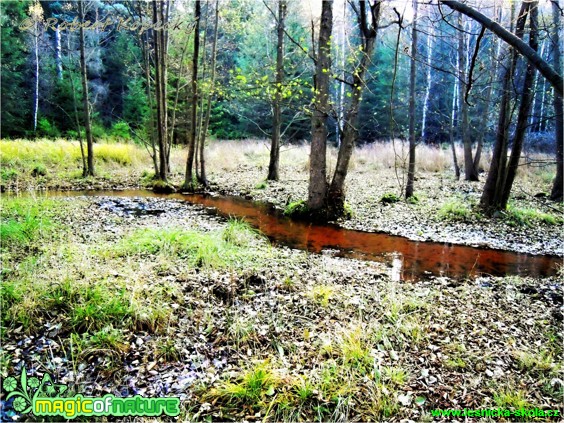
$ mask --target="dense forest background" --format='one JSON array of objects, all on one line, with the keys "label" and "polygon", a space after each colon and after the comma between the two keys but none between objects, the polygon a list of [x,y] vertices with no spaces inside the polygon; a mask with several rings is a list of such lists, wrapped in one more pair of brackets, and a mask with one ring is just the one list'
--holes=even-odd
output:
[{"label": "dense forest background", "polygon": [[[63,29],[63,23],[77,21],[78,14],[77,1],[11,1],[2,3],[2,137],[77,137],[82,115],[76,121],[75,112],[81,98],[78,30]],[[221,139],[235,139],[270,136],[276,60],[276,20],[267,4],[252,0],[235,0],[219,3],[216,76],[208,135]],[[85,1],[86,20],[109,24],[85,31],[88,80],[95,138],[111,136],[138,140],[146,136],[151,113],[145,71],[144,45],[151,30],[132,30],[132,21],[150,18],[150,12],[131,1]],[[459,18],[449,10],[421,4],[418,18],[417,81],[417,137],[427,143],[448,143],[452,123],[458,140],[457,110],[458,60],[459,50],[457,24],[463,28],[464,73],[468,73],[479,35],[479,24],[463,16]],[[394,137],[406,138],[408,126],[408,96],[412,9],[411,2],[384,3],[382,25],[360,110],[359,142],[364,143]],[[310,131],[308,108],[312,98],[314,65],[309,52],[313,51],[311,28],[316,8],[306,3],[289,2],[286,29],[288,39],[285,51],[285,81],[282,112],[284,141],[308,140]],[[193,53],[194,2],[175,1],[170,7],[169,18],[171,22],[168,44],[168,77],[170,110],[176,110],[175,143],[185,143],[191,87],[189,83]],[[468,100],[470,137],[491,143],[494,136],[500,67],[508,51],[492,33],[486,33],[481,41],[472,77],[472,88]],[[340,80],[355,59],[356,20],[350,7],[337,2],[334,9],[332,98],[336,105],[329,127],[331,139],[336,143],[340,113],[347,98]],[[554,152],[553,88],[542,77],[536,79],[527,142],[530,147]],[[202,46],[200,87],[205,90],[211,76],[210,65],[215,1],[202,2],[201,22]],[[550,35],[550,4],[541,1],[540,10],[539,53],[550,63],[554,48]],[[482,12],[511,27],[511,6],[492,1],[479,5]],[[514,85],[518,88],[526,66],[521,62]],[[38,20],[37,24],[24,25],[30,17]],[[401,14],[401,28],[396,13]]]},{"label": "dense forest background", "polygon": [[[278,180],[280,144],[311,139],[308,209],[319,210],[336,203],[335,216],[343,213],[346,177],[353,147],[379,140],[410,140],[405,198],[413,196],[417,143],[450,144],[457,179],[463,169],[466,181],[479,181],[482,150],[496,140],[480,206],[488,212],[505,209],[523,151],[556,152],[557,172],[550,198],[562,199],[562,91],[560,33],[562,10],[557,1],[479,2],[440,1],[428,4],[400,1],[259,2],[247,0],[224,2],[179,1],[116,1],[46,1],[5,3],[2,14],[2,137],[65,137],[80,140],[84,174],[94,176],[93,142],[105,138],[129,140],[145,145],[153,160],[155,174],[165,185],[170,171],[170,153],[172,144],[188,144],[184,190],[194,190],[197,183],[208,187],[205,165],[205,139],[272,138],[268,180]],[[339,155],[329,188],[325,155],[327,140],[339,147]],[[465,149],[459,165],[454,142],[459,141]],[[81,142],[86,139],[87,153]]]}]

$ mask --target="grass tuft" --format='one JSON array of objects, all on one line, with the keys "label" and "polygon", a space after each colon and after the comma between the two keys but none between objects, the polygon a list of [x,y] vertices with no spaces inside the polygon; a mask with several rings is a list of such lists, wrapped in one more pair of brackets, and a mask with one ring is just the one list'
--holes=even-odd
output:
[{"label": "grass tuft", "polygon": [[470,219],[472,212],[470,208],[464,203],[458,200],[452,200],[447,202],[439,209],[438,213],[438,217],[443,220],[456,221],[466,221]]},{"label": "grass tuft", "polygon": [[400,199],[396,194],[392,193],[384,193],[380,199],[380,202],[383,204],[391,204],[396,203],[400,201]]}]

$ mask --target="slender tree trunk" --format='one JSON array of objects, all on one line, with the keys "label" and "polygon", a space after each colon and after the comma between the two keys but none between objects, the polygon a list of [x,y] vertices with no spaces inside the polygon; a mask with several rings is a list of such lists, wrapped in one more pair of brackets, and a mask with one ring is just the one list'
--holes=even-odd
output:
[{"label": "slender tree trunk", "polygon": [[[460,119],[459,125],[464,151],[464,164],[465,180],[470,181],[478,181],[478,175],[474,166],[474,162],[472,154],[472,142],[470,136],[468,116],[468,105],[465,100],[465,95],[464,93],[467,83],[466,79],[468,75],[466,71],[467,65],[467,60],[464,36],[463,32],[459,31],[458,34],[458,74],[460,82],[458,95]],[[458,25],[463,29],[463,24],[462,13],[459,13],[458,20]]]},{"label": "slender tree trunk", "polygon": [[58,22],[55,26],[54,35],[55,58],[57,73],[57,77],[59,81],[62,81],[63,77],[62,53],[61,42],[61,35]]},{"label": "slender tree trunk", "polygon": [[216,73],[217,44],[218,36],[219,6],[219,1],[216,0],[215,7],[214,28],[214,32],[212,44],[211,73],[211,78],[205,113],[201,130],[200,151],[200,181],[206,188],[209,184],[207,178],[205,164],[205,142],[208,130],[211,113],[211,103],[214,93]]},{"label": "slender tree trunk", "polygon": [[157,128],[158,153],[159,159],[159,173],[158,177],[161,181],[166,182],[168,177],[167,142],[168,133],[167,124],[167,114],[166,63],[166,41],[165,30],[162,25],[165,21],[165,9],[167,6],[167,2],[159,2],[155,0],[152,2],[153,10],[153,23],[158,29],[154,30],[155,73],[155,87],[157,111],[157,118],[156,122]]},{"label": "slender tree trunk", "polygon": [[285,20],[287,12],[287,4],[285,0],[279,0],[278,4],[279,8],[278,12],[277,33],[277,43],[276,80],[276,87],[273,108],[273,128],[270,157],[269,169],[267,179],[277,181],[279,180],[279,164],[281,128],[281,104],[284,79],[284,40]]},{"label": "slender tree trunk", "polygon": [[492,61],[490,71],[490,80],[486,95],[484,106],[479,126],[479,134],[474,160],[474,168],[476,172],[480,173],[480,164],[483,147],[484,139],[487,132],[488,122],[495,78],[498,70],[498,63],[500,55],[500,43],[497,39],[497,47],[496,51],[492,53],[491,58]]},{"label": "slender tree trunk", "polygon": [[310,169],[308,195],[308,208],[312,214],[317,214],[325,209],[327,200],[326,153],[327,143],[327,120],[329,112],[329,78],[331,66],[331,37],[333,22],[332,10],[333,0],[322,1],[322,7],[315,78],[314,84],[315,88],[312,122],[312,136],[310,156]]},{"label": "slender tree trunk", "polygon": [[379,20],[381,2],[368,3],[369,11],[371,18],[369,24],[366,8],[366,2],[361,0],[358,4],[358,18],[362,42],[362,49],[360,62],[353,74],[351,91],[351,100],[347,112],[343,132],[343,139],[339,151],[335,170],[328,195],[330,217],[334,218],[342,215],[344,211],[345,195],[345,181],[348,171],[349,164],[358,135],[358,114],[362,93],[365,86],[364,77],[372,59],[377,33],[377,27]]},{"label": "slender tree trunk", "polygon": [[193,190],[193,178],[194,158],[196,150],[197,118],[198,90],[198,63],[199,57],[200,33],[201,4],[200,0],[195,0],[195,21],[196,23],[194,37],[193,65],[192,70],[192,94],[191,117],[191,124],[189,136],[189,144],[184,186],[184,189]]},{"label": "slender tree trunk", "polygon": [[455,124],[457,120],[457,103],[458,105],[457,96],[458,89],[457,85],[459,82],[455,76],[453,80],[452,100],[452,104],[450,120],[449,137],[450,144],[453,157],[453,162],[455,173],[455,175],[457,182],[460,178],[460,169],[456,153],[455,141],[454,136],[454,132]]},{"label": "slender tree trunk", "polygon": [[[532,111],[533,117],[530,129],[530,132],[540,132],[540,126],[542,111],[541,112],[542,103],[544,100],[543,95],[544,89],[543,82],[547,82],[545,80],[540,78],[537,76],[535,83],[534,97],[533,102]],[[547,41],[548,40],[544,39],[541,44],[540,53],[541,57],[544,57],[545,55]]]},{"label": "slender tree trunk", "polygon": [[[502,208],[502,196],[505,184],[507,164],[508,136],[511,117],[510,107],[513,77],[517,63],[518,55],[516,49],[511,49],[509,64],[507,68],[503,79],[502,94],[500,105],[500,113],[498,121],[497,134],[493,152],[492,159],[487,178],[481,198],[480,203],[481,208],[489,215]],[[519,38],[522,38],[524,34],[525,22],[528,14],[530,3],[524,1],[517,18],[516,33]]]},{"label": "slender tree trunk", "polygon": [[[200,148],[203,142],[205,142],[205,136],[202,140],[202,127],[204,116],[204,105],[207,96],[205,94],[203,90],[199,93],[198,100],[196,135],[194,163],[194,166],[197,182],[202,183],[200,171]],[[203,29],[203,38],[200,45],[201,57],[201,62],[202,66],[199,70],[201,80],[205,80],[207,69],[207,49],[206,47],[208,35],[208,6],[203,14],[203,20],[201,26]]]},{"label": "slender tree trunk", "polygon": [[[563,178],[564,168],[564,141],[563,96],[555,91],[553,98],[553,104],[555,116],[555,134],[557,151],[556,156],[557,167],[550,198],[555,201],[563,201],[563,196],[564,182]],[[562,74],[561,56],[560,33],[562,25],[562,9],[558,0],[551,0],[552,6],[552,11],[553,25],[552,30],[553,52],[553,64],[557,73]]]},{"label": "slender tree trunk", "polygon": [[33,130],[35,135],[37,128],[38,114],[39,92],[39,30],[39,26],[37,22],[35,22],[34,29],[34,63],[35,67],[34,71],[35,75],[34,100],[33,121]]},{"label": "slender tree trunk", "polygon": [[336,144],[338,148],[340,148],[342,136],[342,130],[344,126],[345,100],[345,89],[346,69],[346,56],[345,52],[346,48],[346,33],[347,11],[347,2],[343,0],[343,24],[341,25],[340,44],[340,65],[342,70],[341,75],[341,80],[338,85],[339,93],[338,116],[336,123]]},{"label": "slender tree trunk", "polygon": [[[158,178],[160,174],[158,160],[156,133],[157,125],[154,110],[154,103],[153,99],[151,75],[150,70],[151,66],[150,53],[150,44],[149,31],[147,31],[143,34],[138,35],[139,42],[142,47],[143,63],[147,98],[149,109],[149,125],[147,129],[147,134],[149,139],[147,149],[153,162],[155,178]],[[137,9],[136,11],[139,19],[143,19],[144,13],[141,2],[137,2]]]},{"label": "slender tree trunk", "polygon": [[409,112],[409,153],[408,170],[405,195],[406,198],[412,197],[414,193],[415,165],[416,155],[416,66],[417,44],[417,36],[418,0],[413,0],[413,4],[414,14],[412,26],[412,37],[410,69],[410,89]]},{"label": "slender tree trunk", "polygon": [[424,142],[426,139],[426,128],[427,114],[429,107],[429,101],[431,86],[431,69],[433,49],[433,26],[430,27],[430,32],[427,36],[427,63],[426,84],[425,95],[423,105],[423,109],[421,137]]},{"label": "slender tree trunk", "polygon": [[[75,120],[76,127],[78,132],[79,142],[81,154],[82,164],[82,176],[85,177],[87,176],[87,162],[82,135],[82,131],[81,129],[78,109],[77,92],[73,75],[71,70],[69,73],[69,78],[71,83],[71,87],[73,99],[73,105]],[[70,36],[67,39],[67,50],[69,53],[71,51],[70,44]],[[69,63],[70,61],[70,53],[69,54]]]},{"label": "slender tree trunk", "polygon": [[[81,75],[82,77],[83,99],[83,105],[85,128],[87,143],[87,176],[94,176],[95,174],[94,166],[93,143],[93,137],[92,132],[89,99],[88,84],[85,51],[85,45],[84,28],[80,25],[79,36],[80,60]],[[78,4],[80,22],[84,22],[84,5],[81,0]]]},{"label": "slender tree trunk", "polygon": [[[525,135],[527,130],[534,92],[533,90],[534,86],[536,69],[531,63],[527,63],[527,66],[523,86],[516,127],[508,166],[502,193],[501,205],[501,209],[506,209],[508,202],[512,186],[517,172]],[[538,0],[530,2],[529,11],[529,45],[535,52],[538,48]]]}]

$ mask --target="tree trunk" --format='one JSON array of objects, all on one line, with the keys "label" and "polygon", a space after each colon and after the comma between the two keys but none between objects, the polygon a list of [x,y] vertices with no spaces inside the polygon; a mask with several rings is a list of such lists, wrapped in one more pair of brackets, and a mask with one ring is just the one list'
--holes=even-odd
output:
[{"label": "tree trunk", "polygon": [[414,193],[414,189],[416,144],[416,68],[417,42],[417,36],[418,0],[413,0],[413,4],[414,14],[412,26],[412,38],[410,68],[410,89],[409,112],[409,153],[408,170],[405,195],[406,199],[412,197]]},{"label": "tree trunk", "polygon": [[[537,69],[530,63],[528,63],[523,84],[523,90],[520,103],[517,122],[508,166],[502,193],[501,209],[506,209],[512,187],[516,174],[520,158],[525,135],[527,131],[534,92],[535,73]],[[529,45],[535,52],[538,48],[538,0],[530,2],[529,11]]]},{"label": "tree trunk", "polygon": [[[458,64],[459,90],[458,94],[459,110],[459,127],[463,145],[464,153],[464,164],[465,180],[470,181],[478,181],[478,174],[474,166],[474,160],[472,154],[472,142],[470,138],[468,116],[468,105],[465,100],[465,96],[464,91],[468,82],[466,80],[468,76],[466,72],[467,64],[467,59],[463,31],[458,31]],[[459,27],[463,28],[462,13],[459,13],[458,20]]]},{"label": "tree trunk", "polygon": [[34,100],[33,121],[33,130],[35,135],[37,128],[38,114],[39,92],[39,37],[39,26],[37,22],[35,22],[34,29],[34,61],[35,67],[34,71],[35,75]]},{"label": "tree trunk", "polygon": [[200,151],[200,181],[206,188],[209,184],[207,178],[205,164],[205,156],[204,152],[205,148],[205,141],[209,125],[211,110],[211,102],[214,91],[216,72],[217,44],[218,36],[219,0],[216,0],[215,9],[214,28],[214,32],[212,44],[211,73],[211,81],[207,101],[206,109],[201,130]]},{"label": "tree trunk", "polygon": [[199,58],[200,30],[201,4],[200,0],[195,0],[195,23],[196,21],[194,36],[193,67],[192,65],[192,94],[191,117],[191,124],[189,136],[188,155],[186,165],[186,171],[185,176],[184,189],[190,190],[194,190],[193,181],[193,175],[194,159],[196,148],[197,120],[198,88],[198,62]]},{"label": "tree trunk", "polygon": [[279,163],[280,147],[281,125],[281,105],[284,76],[284,38],[285,20],[287,12],[287,4],[285,0],[279,0],[278,20],[277,25],[277,50],[276,73],[276,87],[273,108],[273,128],[270,157],[269,169],[267,179],[277,181],[279,180]]},{"label": "tree trunk", "polygon": [[[512,83],[518,57],[516,49],[511,49],[509,61],[509,65],[506,70],[503,80],[502,93],[498,123],[496,141],[494,147],[492,159],[487,178],[481,198],[480,203],[481,208],[489,215],[496,211],[501,209],[502,203],[502,194],[504,189],[507,164],[508,136],[511,117],[510,104],[512,88]],[[530,3],[523,1],[521,9],[517,18],[516,33],[521,38],[523,37],[526,18],[529,10]]]},{"label": "tree trunk", "polygon": [[166,68],[166,41],[165,30],[162,25],[165,21],[165,9],[167,6],[167,2],[159,2],[154,0],[152,4],[153,8],[153,23],[158,29],[154,30],[155,71],[155,92],[157,111],[157,121],[156,119],[159,162],[159,172],[158,177],[161,181],[166,182],[168,177],[167,142],[168,131],[167,126],[167,109]]},{"label": "tree trunk", "polygon": [[327,199],[326,160],[327,136],[327,120],[329,112],[329,78],[331,67],[331,37],[333,22],[332,10],[333,0],[322,1],[322,6],[315,79],[314,83],[315,93],[312,121],[312,136],[310,156],[310,170],[307,207],[312,214],[317,214],[325,210]]},{"label": "tree trunk", "polygon": [[430,27],[430,32],[427,36],[427,63],[426,84],[425,95],[423,103],[423,113],[422,120],[421,137],[424,142],[426,139],[426,126],[427,114],[429,107],[429,99],[431,87],[431,66],[432,62],[433,40],[433,26]]},{"label": "tree trunk", "polygon": [[[80,124],[79,114],[78,110],[77,91],[74,79],[72,72],[69,72],[69,77],[71,84],[71,88],[73,99],[73,105],[75,121],[76,126],[78,133],[80,149],[81,153],[82,165],[82,175],[83,177],[87,176],[87,161],[83,143],[82,132]],[[69,53],[69,63],[70,61],[70,36],[67,39],[67,50]]]},{"label": "tree trunk", "polygon": [[508,44],[528,59],[550,83],[554,88],[556,92],[562,95],[564,83],[560,73],[543,60],[541,56],[527,45],[517,34],[513,34],[502,27],[496,22],[490,19],[476,10],[456,0],[440,0],[440,3],[444,4],[455,10],[460,12],[475,20],[504,40]]},{"label": "tree trunk", "polygon": [[[555,132],[557,152],[556,153],[556,159],[557,163],[556,176],[553,183],[550,199],[556,201],[563,201],[563,186],[564,182],[563,178],[564,168],[564,141],[563,96],[555,91],[553,99],[553,104],[555,116]],[[558,0],[552,0],[553,22],[552,32],[553,50],[553,61],[556,72],[560,74],[562,71],[561,66],[560,31],[562,24],[562,11]]]},{"label": "tree trunk", "polygon": [[474,168],[478,175],[481,169],[480,163],[484,139],[487,132],[488,122],[489,117],[494,84],[498,69],[498,65],[500,53],[500,44],[498,40],[496,51],[492,53],[491,58],[492,61],[490,71],[490,81],[487,89],[486,98],[484,104],[484,110],[482,114],[479,126],[480,130],[474,159]]},{"label": "tree trunk", "polygon": [[343,131],[343,139],[339,151],[335,170],[329,191],[328,198],[329,214],[332,219],[340,216],[344,213],[345,193],[345,181],[348,171],[348,167],[358,135],[358,113],[363,89],[365,85],[364,77],[372,59],[377,33],[377,27],[380,15],[380,10],[381,2],[378,1],[373,4],[369,4],[371,19],[369,24],[366,14],[366,2],[362,0],[358,2],[358,18],[361,35],[362,45],[361,59],[359,64],[353,73],[351,99],[346,115]]},{"label": "tree trunk", "polygon": [[[85,54],[85,45],[84,28],[80,25],[79,36],[80,60],[83,94],[83,106],[87,144],[87,169],[86,176],[95,176],[94,166],[93,143],[93,138],[91,124],[90,110],[88,90],[87,72]],[[85,15],[84,14],[84,5],[81,0],[78,4],[80,22],[84,22]]]},{"label": "tree trunk", "polygon": [[55,26],[54,34],[55,54],[55,58],[57,73],[57,77],[60,82],[63,78],[62,52],[61,43],[61,35],[58,22]]},{"label": "tree trunk", "polygon": [[449,137],[450,144],[453,157],[453,162],[455,173],[455,175],[457,182],[460,178],[460,169],[457,158],[456,151],[454,136],[454,131],[455,123],[457,120],[457,91],[458,93],[457,84],[459,82],[455,76],[453,80],[452,99],[452,104],[450,120]]}]

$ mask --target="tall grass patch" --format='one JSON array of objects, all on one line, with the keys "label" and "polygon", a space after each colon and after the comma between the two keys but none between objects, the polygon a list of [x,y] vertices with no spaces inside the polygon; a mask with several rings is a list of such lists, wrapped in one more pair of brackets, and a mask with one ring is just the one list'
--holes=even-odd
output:
[{"label": "tall grass patch", "polygon": [[55,213],[60,212],[63,205],[55,200],[44,198],[16,198],[4,197],[1,202],[0,219],[0,239],[2,251],[11,250],[24,247],[29,247],[33,244],[52,233],[54,226],[52,219]]},{"label": "tall grass patch", "polygon": [[[53,141],[47,140],[39,140],[35,141],[20,139],[16,140],[0,140],[0,163],[4,166],[28,166],[42,164],[49,167],[54,166],[66,167],[80,163],[81,157],[80,144],[76,141],[57,140]],[[139,148],[133,144],[113,143],[96,143],[94,146],[94,159],[106,162],[113,162],[123,165],[130,165],[136,163],[141,162],[146,154]]]},{"label": "tall grass patch", "polygon": [[204,233],[180,228],[167,228],[163,229],[151,228],[138,229],[123,238],[109,253],[121,257],[131,255],[159,255],[181,259],[194,267],[209,269],[222,269],[234,267],[252,267],[254,263],[258,263],[269,256],[269,249],[265,248],[268,244],[265,238],[244,222],[237,220],[231,220],[225,228]]}]

